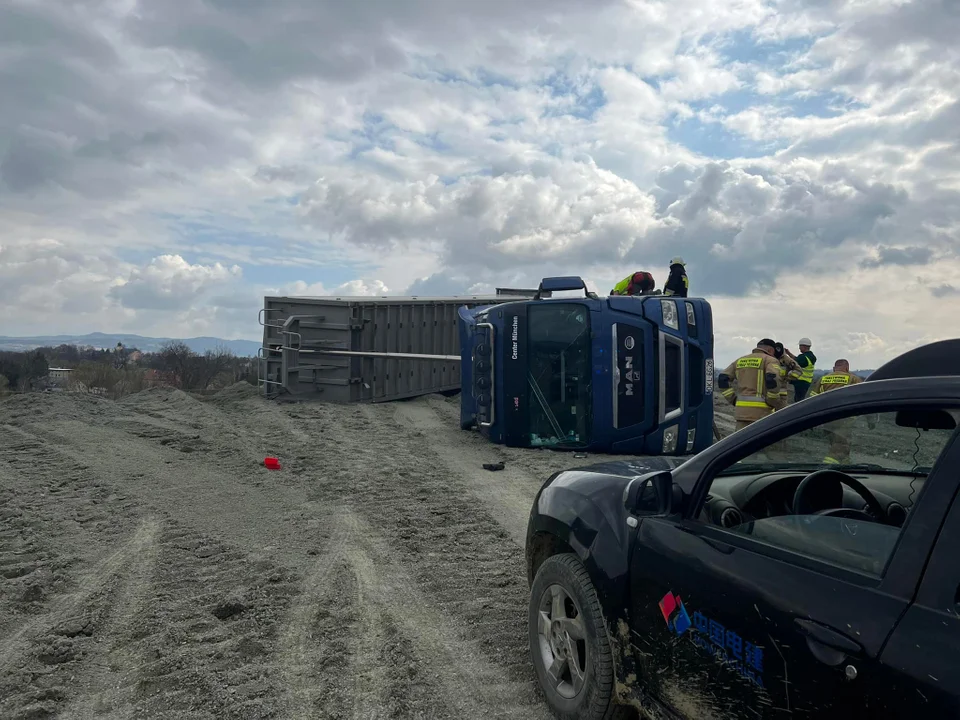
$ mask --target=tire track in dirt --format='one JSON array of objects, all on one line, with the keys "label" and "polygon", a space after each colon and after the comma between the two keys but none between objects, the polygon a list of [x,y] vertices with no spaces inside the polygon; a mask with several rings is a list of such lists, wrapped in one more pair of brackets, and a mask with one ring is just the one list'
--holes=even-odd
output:
[{"label": "tire track in dirt", "polygon": [[109,696],[110,708],[87,700],[101,718],[123,718],[143,716],[185,719],[217,717],[260,718],[275,717],[282,683],[273,658],[280,626],[299,584],[298,576],[264,558],[251,557],[239,549],[170,519],[161,534],[153,577],[153,591],[117,642],[126,642],[127,671],[120,676],[120,687]]},{"label": "tire track in dirt", "polygon": [[417,444],[424,446],[441,460],[451,474],[468,486],[477,500],[483,504],[519,547],[525,547],[527,523],[533,498],[542,483],[511,463],[506,463],[503,470],[495,472],[484,470],[482,465],[498,459],[497,454],[484,439],[484,446],[478,446],[471,437],[457,426],[443,421],[431,407],[421,402],[415,401],[397,404],[394,416],[396,424],[415,436]]},{"label": "tire track in dirt", "polygon": [[[84,652],[48,654],[63,661],[28,673],[6,673],[19,695],[0,708],[0,717],[65,711],[70,716],[178,718],[343,718],[543,717],[526,648],[526,581],[516,502],[487,497],[480,481],[494,483],[505,474],[482,471],[474,484],[443,460],[409,418],[395,418],[396,406],[265,405],[242,394],[200,402],[178,391],[157,390],[117,402],[64,396],[0,405],[3,419],[25,430],[0,440],[0,450],[13,444],[16,468],[0,458],[0,501],[14,500],[18,514],[0,526],[0,566],[47,573],[65,547],[74,556],[26,612],[48,612],[64,588],[71,589],[111,550],[130,539],[145,513],[159,518],[149,564],[125,564],[82,608],[94,620],[67,644]],[[259,463],[265,453],[282,457],[284,471],[272,474]],[[514,507],[513,533],[492,513]],[[540,479],[536,478],[523,502],[523,522]],[[468,436],[452,422],[456,447]],[[0,582],[2,589],[22,581],[17,578]]]},{"label": "tire track in dirt", "polygon": [[[95,654],[97,641],[110,624],[112,614],[132,611],[124,601],[136,602],[146,591],[146,577],[135,569],[142,553],[150,551],[157,535],[159,522],[153,517],[143,520],[132,537],[79,578],[76,589],[52,601],[44,613],[25,623],[16,631],[0,640],[0,678],[5,678],[8,682],[1,681],[0,710],[7,718],[16,714],[41,716],[66,699],[79,669],[89,664],[89,655]],[[39,692],[28,683],[24,686],[19,679],[38,674],[46,676],[46,687]]]},{"label": "tire track in dirt", "polygon": [[[489,504],[477,501],[457,473],[450,471],[425,443],[418,430],[396,422],[394,406],[359,406],[343,410],[338,425],[328,427],[327,444],[342,451],[323,455],[323,471],[307,480],[308,497],[320,503],[347,502],[371,533],[385,539],[386,559],[381,562],[375,552],[372,556],[378,577],[387,571],[386,566],[401,568],[411,587],[417,588],[421,603],[442,620],[453,617],[463,630],[463,639],[487,664],[501,668],[505,677],[517,682],[512,693],[497,692],[483,699],[484,717],[537,716],[541,706],[535,685],[526,642],[526,579],[522,550],[488,510]],[[422,643],[415,631],[397,621],[398,641],[430,656],[438,645]],[[382,627],[391,624],[389,614]],[[303,418],[309,430],[311,419]]]},{"label": "tire track in dirt", "polygon": [[[44,664],[38,672],[17,672],[10,688],[25,690],[7,704],[26,716],[47,716],[71,701],[67,716],[118,718],[152,716],[176,718],[241,717],[246,719],[274,717],[284,688],[273,659],[278,632],[300,579],[288,568],[309,565],[308,553],[323,545],[324,529],[313,508],[304,506],[302,483],[292,478],[295,487],[281,486],[284,476],[252,467],[234,447],[246,442],[242,428],[228,448],[212,453],[200,446],[187,453],[182,445],[201,433],[215,435],[199,413],[192,422],[198,432],[180,432],[173,423],[177,410],[144,421],[127,411],[123,423],[112,423],[116,415],[86,416],[86,401],[67,397],[56,417],[43,419],[24,413],[19,421],[26,427],[4,437],[15,439],[16,472],[27,496],[48,485],[59,493],[26,509],[41,512],[42,522],[24,514],[19,520],[41,529],[53,549],[81,547],[84,555],[100,553],[116,529],[136,519],[128,510],[144,505],[168,517],[155,551],[149,589],[118,615],[108,612],[122,583],[109,584],[90,600],[90,614],[100,618],[64,650],[58,644],[54,673]],[[77,521],[62,517],[73,503],[82,508]],[[68,684],[55,680],[62,671],[76,679]],[[142,502],[106,502],[114,496],[125,501],[132,494]],[[68,479],[62,491],[56,484],[60,476]],[[80,643],[84,652],[67,652]],[[63,532],[46,537],[62,524]],[[14,717],[0,708],[0,717]]]},{"label": "tire track in dirt", "polygon": [[[376,688],[381,693],[388,693],[380,702],[387,707],[392,707],[391,716],[405,716],[413,710],[428,717],[547,718],[546,714],[531,706],[525,683],[511,677],[487,657],[460,619],[435,609],[403,568],[395,562],[393,549],[366,523],[355,516],[348,516],[356,541],[348,546],[348,555],[359,580],[364,603],[374,607],[370,614],[381,624],[387,637],[401,636],[400,652],[387,663],[386,687]],[[432,693],[423,692],[431,674],[439,687]],[[372,717],[362,709],[354,717]],[[402,652],[408,646],[413,652]]]},{"label": "tire track in dirt", "polygon": [[[143,513],[123,492],[113,492],[89,465],[63,455],[55,445],[21,428],[5,422],[0,428],[0,492],[3,502],[0,512],[0,642],[0,662],[24,649],[21,643],[59,608],[69,607],[76,596],[99,592],[96,576],[90,574],[90,568],[105,565],[108,572],[124,558],[124,549]],[[5,401],[3,407],[5,420],[20,417],[31,422],[37,420],[37,413],[30,413],[17,402]],[[68,646],[88,645],[82,632],[79,637],[67,637],[58,644],[69,650]],[[41,663],[45,667],[59,663]]]},{"label": "tire track in dirt", "polygon": [[[309,571],[305,580],[289,611],[279,643],[278,656],[286,688],[287,716],[293,718],[314,718],[318,703],[325,698],[327,681],[317,672],[331,663],[331,653],[342,653],[346,648],[339,646],[331,647],[331,637],[317,637],[315,633],[318,629],[318,613],[326,612],[320,609],[331,604],[331,594],[338,593],[340,602],[351,597],[350,578],[344,578],[345,548],[352,539],[351,527],[343,520],[343,508],[333,515],[330,531],[332,540],[324,549],[320,558]],[[332,630],[344,632],[347,618],[339,617],[343,625]]]},{"label": "tire track in dirt", "polygon": [[100,718],[114,706],[120,703],[126,676],[130,668],[135,667],[138,659],[129,649],[128,638],[137,617],[153,590],[153,575],[158,554],[157,539],[161,525],[158,518],[150,517],[143,522],[132,541],[134,556],[131,561],[131,571],[120,586],[111,595],[111,602],[109,625],[102,630],[103,640],[92,654],[88,663],[96,668],[93,674],[84,680],[83,685],[90,688],[90,693],[82,697],[62,712],[64,716],[81,720]]}]

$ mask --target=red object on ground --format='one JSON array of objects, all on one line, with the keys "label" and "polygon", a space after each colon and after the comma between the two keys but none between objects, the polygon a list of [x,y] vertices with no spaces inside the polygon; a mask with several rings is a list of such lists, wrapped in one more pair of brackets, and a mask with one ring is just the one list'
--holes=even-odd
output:
[{"label": "red object on ground", "polygon": [[266,457],[264,460],[264,464],[267,469],[276,470],[282,469],[279,460],[275,457]]}]

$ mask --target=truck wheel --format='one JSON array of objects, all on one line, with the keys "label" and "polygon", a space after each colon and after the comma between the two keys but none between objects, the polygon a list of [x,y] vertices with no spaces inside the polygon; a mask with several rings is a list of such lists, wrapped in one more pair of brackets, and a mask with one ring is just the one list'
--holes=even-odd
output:
[{"label": "truck wheel", "polygon": [[540,686],[553,713],[563,720],[599,720],[610,717],[617,708],[611,701],[614,683],[612,653],[603,615],[595,588],[586,570],[577,557],[570,553],[551,556],[540,566],[531,588],[528,619],[531,656]]}]

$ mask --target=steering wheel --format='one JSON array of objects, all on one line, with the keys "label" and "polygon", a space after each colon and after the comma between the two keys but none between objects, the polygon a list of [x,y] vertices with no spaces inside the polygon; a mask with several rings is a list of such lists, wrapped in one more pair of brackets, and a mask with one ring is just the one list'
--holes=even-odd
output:
[{"label": "steering wheel", "polygon": [[[793,500],[793,514],[798,515],[807,515],[811,514],[859,519],[875,522],[879,519],[882,523],[886,521],[886,513],[874,495],[859,481],[843,472],[831,469],[824,469],[809,474],[801,481],[796,490]],[[814,512],[804,493],[817,482],[825,478],[831,478],[850,488],[860,496],[875,515],[874,517],[862,510],[847,508],[833,508]]]}]

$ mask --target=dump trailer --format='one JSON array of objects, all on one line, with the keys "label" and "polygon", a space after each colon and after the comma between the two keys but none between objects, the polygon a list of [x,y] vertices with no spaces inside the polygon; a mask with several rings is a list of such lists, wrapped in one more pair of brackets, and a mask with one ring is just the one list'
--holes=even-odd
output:
[{"label": "dump trailer", "polygon": [[357,402],[384,402],[426,394],[459,390],[460,386],[460,352],[457,309],[527,299],[525,293],[514,295],[502,288],[496,295],[472,295],[440,297],[372,297],[342,296],[314,297],[266,296],[259,317],[264,339],[258,353],[258,383],[263,395],[273,398],[283,396],[342,403]]},{"label": "dump trailer", "polygon": [[[532,298],[458,309],[461,353],[461,426],[466,429],[476,426],[490,441],[516,447],[537,447],[655,455],[696,453],[712,444],[714,367],[712,310],[705,299],[656,296],[598,296],[587,291],[580,277],[544,278],[539,293]],[[547,297],[547,292],[584,291],[584,297]]]}]

